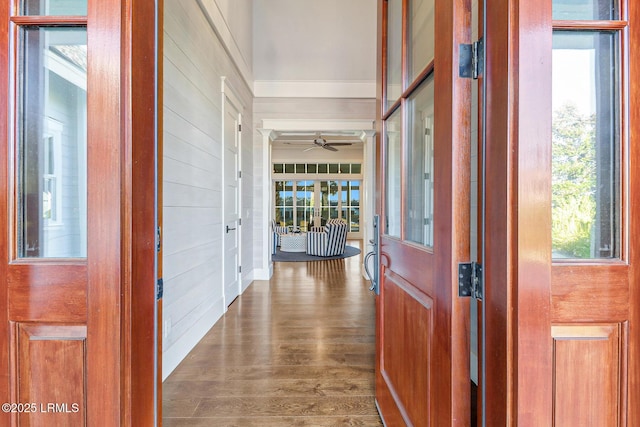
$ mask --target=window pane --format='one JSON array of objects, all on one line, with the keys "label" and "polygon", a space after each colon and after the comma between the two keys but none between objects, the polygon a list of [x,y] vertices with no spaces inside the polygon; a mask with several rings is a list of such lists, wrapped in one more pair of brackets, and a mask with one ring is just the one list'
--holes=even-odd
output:
[{"label": "window pane", "polygon": [[339,165],[337,164],[329,164],[329,173],[334,174],[338,173],[339,169]]},{"label": "window pane", "polygon": [[25,15],[61,16],[83,16],[87,15],[87,0],[24,0],[22,8],[22,13]]},{"label": "window pane", "polygon": [[349,204],[349,185],[348,181],[341,181],[341,192],[340,190],[341,196],[341,202],[343,206],[348,206]]},{"label": "window pane", "polygon": [[318,164],[318,173],[321,173],[326,174],[328,172],[327,165],[328,164]]},{"label": "window pane", "polygon": [[350,164],[340,164],[340,168],[339,172],[344,174],[348,174],[351,173],[350,170]]},{"label": "window pane", "polygon": [[361,164],[351,164],[351,173],[354,174],[360,174],[361,172]]},{"label": "window pane", "polygon": [[293,164],[285,164],[285,173],[294,173],[295,171],[295,165]]},{"label": "window pane", "polygon": [[410,81],[414,81],[416,78],[434,58],[434,31],[435,27],[434,14],[434,0],[409,0],[409,42],[410,50],[408,59],[409,65]]},{"label": "window pane", "polygon": [[386,223],[385,232],[390,236],[400,237],[401,215],[401,156],[402,152],[401,145],[401,118],[400,109],[397,109],[389,118],[385,123],[385,135],[387,144],[386,151],[386,169],[385,173],[386,179]]},{"label": "window pane", "polygon": [[20,37],[18,72],[21,77],[18,96],[19,101],[18,134],[18,257],[85,257],[87,232],[87,177],[86,66],[86,28],[54,28],[22,27]]},{"label": "window pane", "polygon": [[287,206],[293,206],[294,202],[293,197],[293,182],[291,181],[286,181],[283,186],[284,190],[282,193],[283,195],[284,205]]},{"label": "window pane", "polygon": [[388,0],[388,7],[387,49],[386,66],[386,89],[387,109],[398,100],[402,93],[402,4],[402,0]]},{"label": "window pane", "polygon": [[553,258],[603,259],[620,257],[620,97],[618,39],[617,32],[578,32],[556,31],[553,37],[553,127],[552,158],[552,228]]},{"label": "window pane", "polygon": [[317,165],[315,164],[307,164],[307,173],[311,173],[315,174],[317,171]]},{"label": "window pane", "polygon": [[359,232],[359,216],[360,194],[360,181],[349,181],[349,203],[347,207],[349,208],[349,230],[352,232]]},{"label": "window pane", "polygon": [[284,172],[284,168],[283,164],[274,164],[274,173],[282,173]]},{"label": "window pane", "polygon": [[434,128],[433,124],[434,106],[434,92],[433,79],[429,78],[412,94],[407,103],[409,120],[407,137],[410,145],[408,158],[407,195],[405,214],[405,239],[414,242],[431,247],[433,246],[433,148]]},{"label": "window pane", "polygon": [[560,20],[612,20],[619,19],[619,6],[617,0],[553,0],[552,13],[553,19]]},{"label": "window pane", "polygon": [[305,173],[305,164],[296,164],[296,173]]}]

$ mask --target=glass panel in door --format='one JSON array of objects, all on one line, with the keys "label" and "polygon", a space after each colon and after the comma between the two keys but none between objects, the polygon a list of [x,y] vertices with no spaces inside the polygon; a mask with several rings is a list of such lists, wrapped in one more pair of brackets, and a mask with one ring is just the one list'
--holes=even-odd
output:
[{"label": "glass panel in door", "polygon": [[350,195],[348,208],[349,220],[348,219],[349,226],[349,231],[354,232],[360,232],[360,202],[361,204],[360,196],[360,181],[349,181],[349,193]]},{"label": "glass panel in door", "polygon": [[385,174],[386,180],[385,217],[385,226],[383,230],[386,234],[396,237],[400,237],[401,233],[401,203],[402,205],[401,193],[402,139],[401,141],[402,118],[399,108],[389,118],[385,123],[386,149],[386,169]]},{"label": "glass panel in door", "polygon": [[387,108],[391,107],[400,97],[403,89],[402,84],[402,21],[402,0],[390,0],[387,2],[388,12],[387,46],[386,69],[386,92]]},{"label": "glass panel in door", "polygon": [[87,0],[27,0],[22,3],[21,11],[23,15],[59,16],[87,16]]},{"label": "glass panel in door", "polygon": [[620,257],[620,213],[621,209],[620,170],[620,99],[618,33],[606,31],[555,31],[553,38],[552,204],[552,254],[555,259],[569,258],[580,259],[615,258]]},{"label": "glass panel in door", "polygon": [[275,220],[278,225],[283,226],[294,226],[294,210],[293,187],[293,181],[275,181]]},{"label": "glass panel in door", "polygon": [[618,0],[584,0],[580,1],[572,0],[554,0],[553,3],[552,15],[554,20],[612,20],[619,19],[619,7]]},{"label": "glass panel in door", "polygon": [[339,187],[337,181],[320,181],[320,207],[321,225],[323,225],[329,219],[338,218],[339,193],[338,195]]},{"label": "glass panel in door", "polygon": [[429,247],[433,247],[433,217],[434,213],[433,200],[434,179],[433,172],[433,140],[434,90],[433,79],[429,78],[408,98],[407,107],[409,122],[407,126],[407,137],[412,147],[407,159],[407,197],[405,213],[405,239]]},{"label": "glass panel in door", "polygon": [[314,181],[298,181],[296,184],[296,228],[305,233],[310,228],[310,224],[312,220],[314,212]]},{"label": "glass panel in door", "polygon": [[409,0],[409,15],[408,19],[409,31],[409,47],[410,51],[408,57],[409,81],[414,81],[418,76],[434,58],[434,24],[435,4],[434,0]]},{"label": "glass panel in door", "polygon": [[18,166],[17,177],[18,187],[17,244],[18,258],[77,258],[86,256],[87,236],[87,36],[86,28],[54,28],[27,26],[19,30],[20,43],[18,71],[23,77],[18,87]]}]

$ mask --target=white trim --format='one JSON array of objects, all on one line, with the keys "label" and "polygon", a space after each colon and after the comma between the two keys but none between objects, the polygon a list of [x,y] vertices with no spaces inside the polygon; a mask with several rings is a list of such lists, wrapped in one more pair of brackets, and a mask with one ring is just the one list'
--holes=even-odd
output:
[{"label": "white trim", "polygon": [[335,120],[307,119],[262,119],[262,129],[268,132],[275,131],[329,131],[348,131],[361,130],[366,131],[375,129],[373,120]]},{"label": "white trim", "polygon": [[221,42],[225,50],[234,64],[238,69],[242,77],[249,88],[253,89],[253,77],[252,68],[242,54],[242,52],[228,26],[226,21],[215,0],[196,0],[202,10],[204,15]]},{"label": "white trim", "polygon": [[[222,117],[222,164],[225,165],[226,155],[225,124],[227,120],[227,103],[234,109],[230,113],[236,113],[236,127],[234,131],[237,141],[236,148],[237,152],[236,165],[236,172],[241,172],[242,160],[242,134],[238,127],[242,125],[242,115],[245,109],[224,75],[221,77]],[[223,293],[225,296],[225,305],[228,306],[237,296],[241,295],[243,290],[242,281],[242,273],[237,271],[242,264],[242,227],[236,223],[237,243],[237,255],[235,268],[237,277],[236,281],[238,294],[229,299],[226,293],[226,268],[227,264],[226,253],[226,232],[224,227],[228,225],[226,218],[226,198],[227,186],[225,173],[225,166],[222,169],[222,186],[223,190],[222,199],[222,215],[223,257],[222,271],[223,283]],[[237,222],[241,222],[242,214],[242,182],[240,177],[235,178],[237,183],[236,192],[236,200]]]},{"label": "white trim", "polygon": [[367,80],[362,81],[356,80],[256,80],[253,85],[253,89],[255,97],[277,97],[310,98],[376,98],[376,82]]},{"label": "white trim", "polygon": [[271,147],[270,140],[273,134],[271,129],[258,129],[262,137],[262,186],[263,192],[261,225],[257,228],[262,231],[262,244],[260,268],[254,268],[254,278],[262,280],[269,280],[273,271],[273,264],[271,260],[271,229],[269,225],[271,219],[271,201],[272,197],[271,172]]},{"label": "white trim", "polygon": [[188,354],[198,343],[222,316],[226,310],[222,296],[209,310],[173,344],[166,350],[162,354],[162,380],[164,381],[186,357]]},{"label": "white trim", "polygon": [[47,50],[44,54],[44,67],[48,69],[69,82],[85,91],[87,90],[87,72],[73,65],[59,56]]},{"label": "white trim", "polygon": [[254,269],[253,272],[253,280],[256,281],[263,281],[270,280],[271,277],[273,273],[273,268],[272,263],[269,268],[265,269]]},{"label": "white trim", "polygon": [[248,289],[251,284],[252,284],[254,280],[253,275],[254,277],[254,271],[252,270],[251,272],[245,275],[241,278],[241,294]]}]

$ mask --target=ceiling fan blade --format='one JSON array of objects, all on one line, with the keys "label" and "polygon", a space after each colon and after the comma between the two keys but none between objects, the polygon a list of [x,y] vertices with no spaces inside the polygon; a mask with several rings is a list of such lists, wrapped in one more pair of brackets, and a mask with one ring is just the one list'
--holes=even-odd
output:
[{"label": "ceiling fan blade", "polygon": [[328,143],[324,145],[327,146],[347,146],[354,145],[351,143],[347,143],[343,142],[339,143],[338,142],[334,143]]},{"label": "ceiling fan blade", "polygon": [[307,148],[302,151],[303,152],[307,152],[316,148],[318,147],[313,146],[308,148]]},{"label": "ceiling fan blade", "polygon": [[322,146],[322,148],[332,151],[338,151],[338,150],[330,145],[326,144]]}]

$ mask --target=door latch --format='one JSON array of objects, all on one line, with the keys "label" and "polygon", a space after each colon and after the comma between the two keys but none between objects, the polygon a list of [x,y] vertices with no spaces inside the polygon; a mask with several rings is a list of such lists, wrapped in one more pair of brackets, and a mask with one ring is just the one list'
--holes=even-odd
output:
[{"label": "door latch", "polygon": [[458,263],[458,293],[459,297],[471,297],[477,299],[482,300],[483,296],[482,265],[475,262],[470,262],[466,263]]}]

